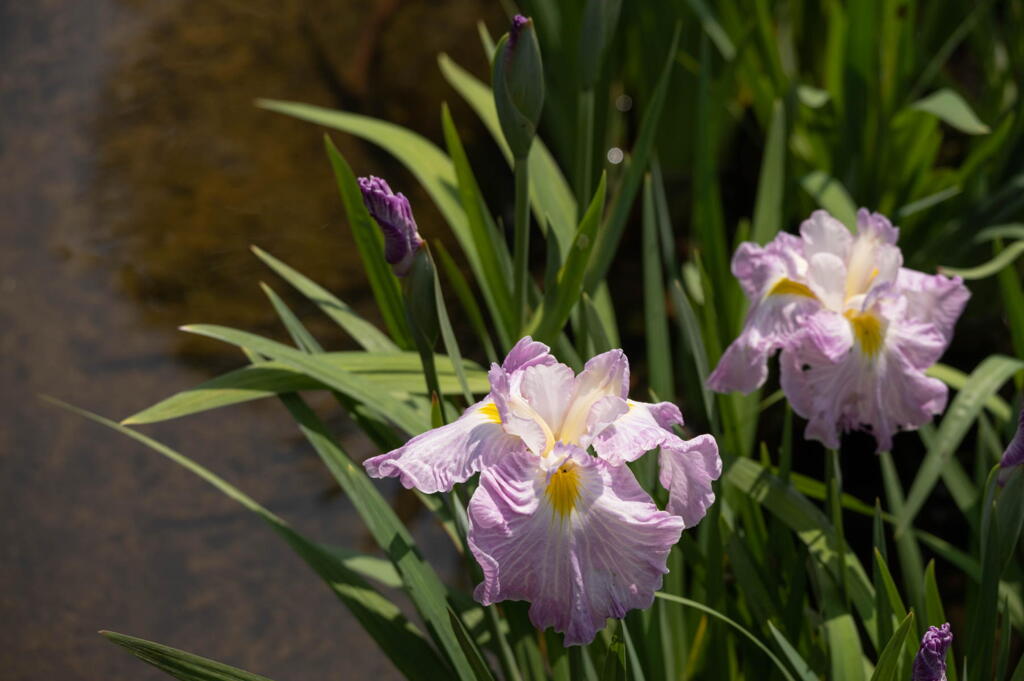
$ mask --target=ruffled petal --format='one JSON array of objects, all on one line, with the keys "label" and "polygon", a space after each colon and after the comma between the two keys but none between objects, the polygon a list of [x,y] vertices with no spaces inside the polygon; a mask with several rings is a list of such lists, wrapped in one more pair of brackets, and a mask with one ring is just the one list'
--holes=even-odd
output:
[{"label": "ruffled petal", "polygon": [[873,213],[864,208],[860,208],[857,213],[857,229],[858,235],[865,235],[875,239],[884,244],[896,245],[899,235],[899,229],[893,226],[891,222],[885,215],[875,212]]},{"label": "ruffled petal", "polygon": [[743,331],[728,347],[707,381],[708,387],[717,392],[741,391],[748,394],[763,384],[767,377],[767,362],[770,355],[783,347],[801,331],[801,324],[804,318],[820,309],[821,304],[816,297],[796,294],[771,294],[752,306],[746,319]]},{"label": "ruffled petal", "polygon": [[659,458],[659,481],[669,492],[667,511],[682,518],[687,529],[696,525],[706,514],[707,510],[716,499],[711,483],[721,475],[722,465],[717,443],[711,435],[705,434],[689,440],[676,439],[677,443],[662,446]]},{"label": "ruffled petal", "polygon": [[510,458],[482,473],[480,484],[469,505],[469,546],[484,572],[484,581],[475,589],[475,599],[486,605],[505,600],[530,600],[530,619],[539,630],[551,627],[565,635],[565,645],[588,644],[609,618],[620,618],[632,609],[649,607],[666,571],[667,552],[679,539],[683,526],[682,518],[658,510],[626,466],[613,466],[578,449],[559,446],[554,453],[565,456],[562,465],[549,471],[542,470],[535,459],[521,456]]},{"label": "ruffled petal", "polygon": [[800,233],[802,238],[804,255],[809,261],[817,253],[829,253],[836,256],[845,263],[847,259],[853,242],[853,237],[845,225],[833,217],[826,210],[816,210],[800,225]]},{"label": "ruffled petal", "polygon": [[785,232],[779,232],[774,239],[763,247],[751,242],[741,243],[733,257],[731,264],[731,272],[739,281],[749,300],[760,299],[774,283],[784,278],[801,282],[807,267],[803,255],[803,245],[799,237]]},{"label": "ruffled petal", "polygon": [[491,396],[497,410],[502,428],[507,434],[519,438],[530,450],[539,455],[547,451],[555,442],[549,427],[537,415],[520,395],[520,386],[524,371],[507,372],[496,364],[492,364],[488,374],[491,387]]},{"label": "ruffled petal", "polygon": [[952,337],[954,327],[971,295],[960,277],[949,277],[942,275],[930,275],[914,270],[900,268],[895,286],[908,301],[907,316],[912,319],[934,324],[936,328],[944,337],[948,345]]},{"label": "ruffled petal", "polygon": [[570,399],[575,377],[573,370],[565,364],[532,365],[523,370],[518,382],[519,394],[528,404],[530,409],[549,426],[552,431],[558,432],[570,403]]},{"label": "ruffled petal", "polygon": [[415,488],[426,493],[451,490],[453,485],[465,481],[484,466],[493,464],[523,447],[519,439],[506,434],[502,428],[494,402],[488,397],[468,408],[460,418],[445,426],[425,432],[411,439],[403,446],[390,452],[366,460],[363,465],[371,477],[398,477],[405,488]]},{"label": "ruffled petal", "polygon": [[592,444],[598,455],[613,464],[619,464],[635,460],[644,454],[667,443],[678,444],[684,442],[668,429],[673,425],[684,423],[682,416],[677,406],[667,402],[653,404],[627,400],[628,410],[597,435]]},{"label": "ruffled petal", "polygon": [[530,336],[525,336],[517,342],[508,354],[502,364],[502,369],[509,373],[535,365],[546,365],[558,363],[555,357],[551,355],[549,346],[538,341],[534,341]]},{"label": "ruffled petal", "polygon": [[808,420],[805,437],[819,440],[829,448],[839,448],[839,433],[848,430],[866,430],[874,435],[879,451],[891,449],[893,433],[903,429],[914,429],[929,421],[945,408],[948,391],[942,382],[924,375],[923,370],[937,359],[936,350],[941,344],[941,337],[927,325],[915,325],[904,320],[889,320],[878,353],[871,357],[855,347],[838,361],[825,356],[809,334],[801,337],[801,342],[784,350],[780,358],[782,387],[794,411]]}]

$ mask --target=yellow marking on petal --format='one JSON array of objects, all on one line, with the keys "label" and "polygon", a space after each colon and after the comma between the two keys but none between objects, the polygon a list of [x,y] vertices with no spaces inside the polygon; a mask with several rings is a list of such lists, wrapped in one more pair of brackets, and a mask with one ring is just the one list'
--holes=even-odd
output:
[{"label": "yellow marking on petal", "polygon": [[767,296],[780,295],[794,295],[812,298],[816,298],[815,294],[804,284],[792,280],[788,278],[783,277],[776,282],[767,293]]},{"label": "yellow marking on petal", "polygon": [[580,495],[580,478],[576,463],[567,460],[551,474],[545,493],[554,511],[564,518],[572,512]]},{"label": "yellow marking on petal", "polygon": [[864,312],[858,313],[853,310],[848,310],[843,314],[849,321],[856,340],[862,352],[869,357],[877,356],[882,347],[884,331],[881,322],[877,316],[870,312]]},{"label": "yellow marking on petal", "polygon": [[491,402],[481,407],[478,411],[480,414],[484,416],[492,422],[496,424],[501,424],[501,416],[495,403]]}]

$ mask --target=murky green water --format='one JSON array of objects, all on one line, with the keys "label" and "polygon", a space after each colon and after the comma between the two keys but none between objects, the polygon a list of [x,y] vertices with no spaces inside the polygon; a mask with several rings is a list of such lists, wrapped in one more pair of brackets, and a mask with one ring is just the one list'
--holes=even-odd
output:
[{"label": "murky green water", "polygon": [[[481,74],[484,65],[474,23],[483,16],[496,32],[503,22],[499,7],[477,1],[427,2],[169,1],[42,1],[0,4],[0,460],[0,584],[0,668],[5,679],[163,679],[95,634],[103,627],[164,642],[282,680],[388,678],[396,676],[329,591],[255,518],[181,469],[115,434],[43,405],[34,396],[46,392],[117,419],[242,361],[233,350],[176,332],[179,323],[214,322],[283,337],[256,283],[261,279],[290,294],[247,250],[252,242],[293,264],[372,317],[373,313],[316,128],[255,109],[252,100],[264,96],[302,100],[386,117],[438,139],[440,101],[457,99],[436,71],[435,54],[443,50]],[[368,549],[367,537],[282,408],[269,402],[152,427],[146,431],[207,465],[318,540]],[[346,136],[334,136],[356,170],[387,175],[418,204],[421,229],[430,237],[442,231],[424,195],[390,159]],[[482,174],[500,162],[484,131],[467,125],[465,136]],[[345,347],[345,340],[307,305],[288,297],[327,346]],[[326,402],[319,405],[337,432],[348,432]],[[346,438],[356,458],[372,453],[360,439]],[[468,125],[473,116],[456,104],[455,119]],[[421,520],[417,531],[431,537],[437,530]]]}]

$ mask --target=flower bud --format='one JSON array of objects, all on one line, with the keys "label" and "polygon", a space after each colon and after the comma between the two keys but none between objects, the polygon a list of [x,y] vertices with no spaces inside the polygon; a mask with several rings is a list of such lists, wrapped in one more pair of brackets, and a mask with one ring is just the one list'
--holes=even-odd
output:
[{"label": "flower bud", "polygon": [[925,633],[919,650],[914,660],[912,671],[912,681],[947,681],[945,656],[953,638],[949,623],[944,623],[941,628],[931,626]]},{"label": "flower bud", "polygon": [[532,20],[516,14],[510,32],[502,38],[496,49],[493,66],[492,83],[496,108],[504,136],[515,158],[521,159],[527,156],[539,122],[544,99],[544,77],[540,49]]},{"label": "flower bud", "polygon": [[370,214],[379,224],[385,239],[385,259],[391,266],[396,275],[405,276],[411,268],[415,254],[421,248],[423,241],[419,234],[408,199],[401,193],[394,194],[386,181],[380,178],[371,176],[358,178],[365,206]]},{"label": "flower bud", "polygon": [[599,76],[604,55],[613,39],[621,8],[621,0],[588,0],[584,11],[582,29],[579,44],[579,75],[583,89],[593,89]]},{"label": "flower bud", "polygon": [[427,248],[423,247],[416,250],[409,264],[408,274],[405,278],[403,289],[407,319],[418,349],[422,352],[427,349],[432,350],[436,344],[439,336],[439,326],[437,314],[437,302],[435,294],[435,271],[432,259]]}]

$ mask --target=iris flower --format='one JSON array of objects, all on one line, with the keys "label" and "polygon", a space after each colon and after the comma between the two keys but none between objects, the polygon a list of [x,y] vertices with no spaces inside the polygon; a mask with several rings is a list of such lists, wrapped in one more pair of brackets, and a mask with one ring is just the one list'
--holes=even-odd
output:
[{"label": "iris flower", "polygon": [[[670,403],[649,404],[628,399],[629,367],[622,350],[613,350],[592,358],[579,375],[554,359],[546,345],[524,337],[500,365],[492,364],[489,375],[492,391],[454,422],[415,437],[402,447],[364,462],[372,477],[398,477],[403,485],[429,493],[448,490],[480,471],[480,483],[469,504],[469,545],[485,576],[474,595],[484,605],[510,599],[531,601],[530,618],[538,629],[550,627],[565,634],[565,645],[587,644],[609,617],[620,618],[630,609],[649,607],[666,571],[667,555],[684,530],[698,523],[714,499],[711,483],[722,471],[715,439],[708,434],[684,441],[670,429],[683,422],[679,409]],[[660,448],[659,481],[670,492],[666,511],[659,510],[625,464],[656,448]]]},{"label": "iris flower", "polygon": [[856,235],[822,209],[816,212],[800,226],[800,237],[782,232],[764,248],[752,243],[741,243],[731,265],[751,304],[742,333],[728,348],[707,383],[714,390],[751,392],[766,381],[768,358],[780,349],[781,385],[795,412],[809,420],[805,435],[837,449],[841,431],[860,429],[873,433],[879,450],[888,450],[895,431],[919,427],[946,408],[947,387],[923,372],[939,359],[951,340],[953,328],[970,295],[960,278],[926,274],[902,267],[902,253],[896,244],[898,231],[885,216],[862,209],[858,212]]},{"label": "iris flower", "polygon": [[947,681],[946,671],[947,667],[945,660],[947,651],[953,639],[949,624],[945,623],[940,627],[931,626],[924,634],[920,647],[913,664],[911,681]]}]

